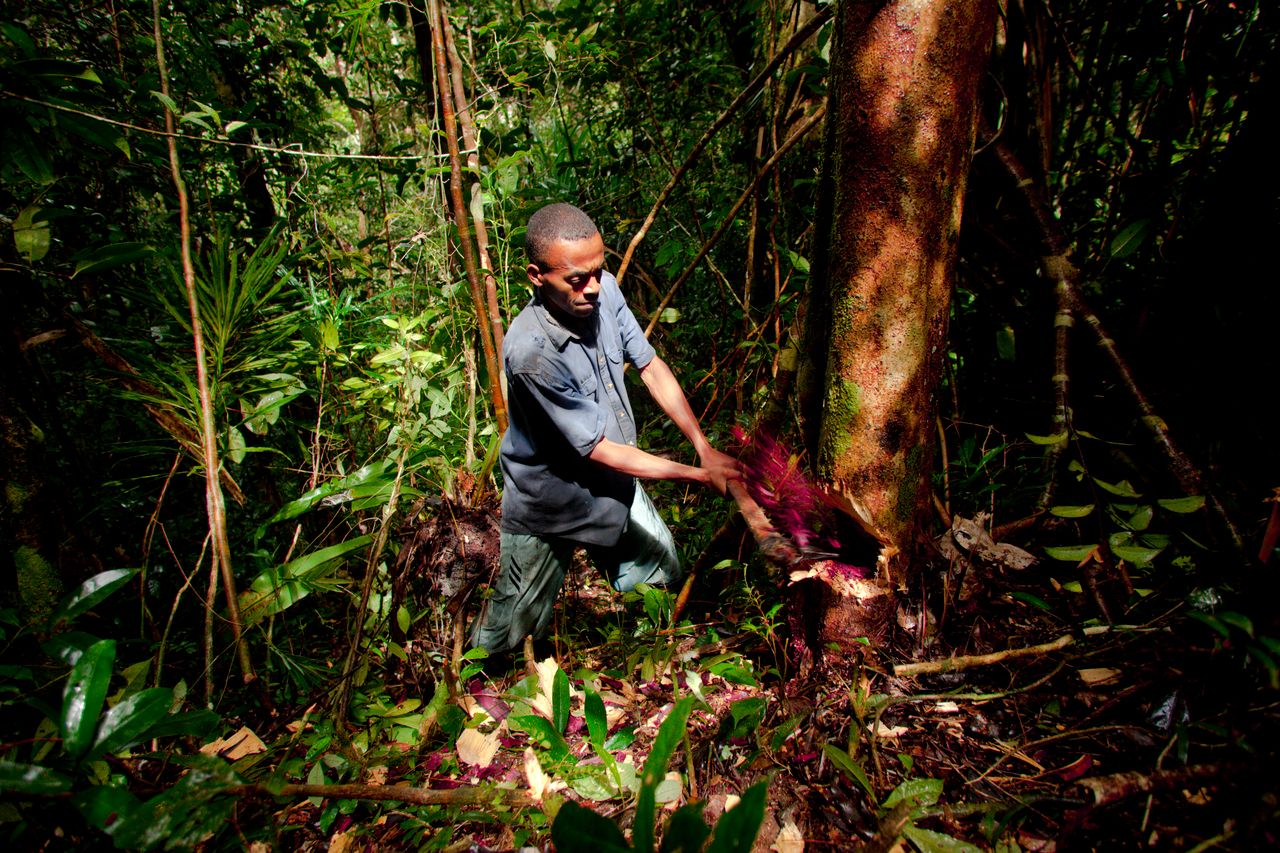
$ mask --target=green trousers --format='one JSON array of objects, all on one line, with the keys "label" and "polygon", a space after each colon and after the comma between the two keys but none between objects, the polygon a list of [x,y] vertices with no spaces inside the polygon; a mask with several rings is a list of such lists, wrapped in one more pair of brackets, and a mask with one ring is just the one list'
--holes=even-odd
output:
[{"label": "green trousers", "polygon": [[[501,560],[498,581],[471,638],[471,644],[496,654],[518,648],[527,634],[539,638],[545,635],[552,619],[553,608],[577,544],[559,537],[504,533],[501,537]],[[670,585],[679,580],[682,572],[672,535],[642,487],[638,482],[626,527],[618,543],[612,546],[585,546],[597,569],[605,575],[616,591],[627,592],[642,583]]]}]

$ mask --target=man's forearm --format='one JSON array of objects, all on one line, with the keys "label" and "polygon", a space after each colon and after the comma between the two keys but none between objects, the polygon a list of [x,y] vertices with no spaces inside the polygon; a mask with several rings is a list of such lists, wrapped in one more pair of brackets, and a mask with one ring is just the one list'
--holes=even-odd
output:
[{"label": "man's forearm", "polygon": [[690,466],[654,455],[633,446],[604,439],[587,455],[593,462],[624,474],[644,479],[678,480],[706,485],[711,483],[710,473],[705,469]]}]

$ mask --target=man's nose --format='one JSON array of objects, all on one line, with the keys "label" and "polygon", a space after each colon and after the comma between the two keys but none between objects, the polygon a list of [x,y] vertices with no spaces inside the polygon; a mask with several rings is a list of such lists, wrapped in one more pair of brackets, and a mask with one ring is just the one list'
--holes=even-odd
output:
[{"label": "man's nose", "polygon": [[595,297],[599,293],[601,286],[601,278],[598,273],[593,275],[589,278],[584,286],[583,291],[584,295],[591,297]]}]

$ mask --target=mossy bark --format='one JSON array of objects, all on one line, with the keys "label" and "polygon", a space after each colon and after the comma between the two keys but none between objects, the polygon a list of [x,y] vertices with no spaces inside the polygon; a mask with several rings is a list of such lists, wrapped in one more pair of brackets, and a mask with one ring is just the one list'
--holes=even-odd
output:
[{"label": "mossy bark", "polygon": [[868,523],[884,546],[877,577],[886,591],[910,575],[928,521],[930,479],[935,443],[935,418],[965,186],[976,129],[978,89],[992,43],[995,5],[992,1],[901,0],[882,4],[844,4],[837,20],[828,147],[831,200],[828,241],[814,300],[829,313],[808,344],[811,357],[822,363],[821,412],[812,412],[809,429],[820,478],[835,492],[866,509]]}]

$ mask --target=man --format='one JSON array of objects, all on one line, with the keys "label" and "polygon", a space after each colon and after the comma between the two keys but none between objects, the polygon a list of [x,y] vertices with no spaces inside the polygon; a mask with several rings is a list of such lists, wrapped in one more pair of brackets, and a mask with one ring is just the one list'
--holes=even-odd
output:
[{"label": "man", "polygon": [[[504,481],[501,535],[501,565],[497,583],[471,642],[495,655],[519,647],[527,633],[540,638],[550,625],[552,609],[576,545],[585,545],[596,566],[619,592],[642,584],[673,584],[682,573],[671,534],[636,478],[699,482],[724,495],[728,481],[740,476],[735,460],[710,446],[669,366],[656,355],[624,301],[615,278],[604,270],[604,243],[593,221],[577,207],[559,202],[542,208],[530,218],[526,234],[527,274],[535,296],[510,325],[503,349],[511,422],[500,447]],[[624,361],[633,364],[653,398],[695,447],[699,468],[658,457],[639,449],[632,409],[623,382]]]}]

